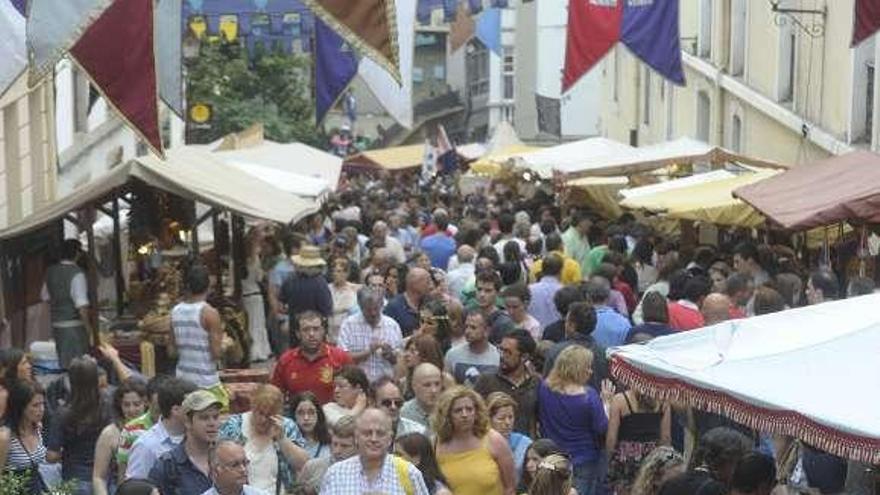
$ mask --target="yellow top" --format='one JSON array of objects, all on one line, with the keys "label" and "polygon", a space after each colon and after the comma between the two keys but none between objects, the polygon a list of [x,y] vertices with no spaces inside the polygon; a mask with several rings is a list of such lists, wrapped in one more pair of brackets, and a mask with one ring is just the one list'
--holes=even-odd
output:
[{"label": "yellow top", "polygon": [[[581,267],[574,259],[566,255],[561,251],[554,251],[552,252],[562,257],[563,261],[562,271],[560,275],[560,282],[564,285],[573,285],[581,282],[582,278]],[[543,266],[543,260],[539,259],[535,261],[530,270],[530,281],[537,282]]]},{"label": "yellow top", "polygon": [[485,437],[479,448],[457,453],[437,453],[438,465],[447,480],[451,491],[456,495],[502,495],[503,487],[499,468],[488,448],[488,437]]}]

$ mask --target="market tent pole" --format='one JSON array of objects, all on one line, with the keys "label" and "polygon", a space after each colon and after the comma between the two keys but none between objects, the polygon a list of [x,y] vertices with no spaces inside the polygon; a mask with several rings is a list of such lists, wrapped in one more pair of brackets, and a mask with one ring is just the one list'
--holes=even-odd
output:
[{"label": "market tent pole", "polygon": [[116,298],[116,309],[117,317],[121,317],[125,309],[125,280],[123,271],[122,252],[120,210],[119,199],[115,196],[112,203],[113,236],[112,237],[114,257],[115,282]]},{"label": "market tent pole", "polygon": [[92,332],[92,340],[93,346],[97,347],[101,344],[98,325],[99,321],[99,312],[97,290],[97,275],[95,242],[95,238],[93,225],[94,223],[91,219],[91,210],[89,213],[89,220],[86,226],[86,231],[88,246],[88,258],[89,260],[87,273],[88,297],[92,310],[90,316]]},{"label": "market tent pole", "polygon": [[192,217],[192,223],[190,232],[191,238],[191,246],[192,254],[193,258],[198,258],[200,253],[198,227],[199,226],[197,208],[197,201],[193,200],[192,203],[191,213]]},{"label": "market tent pole", "polygon": [[233,215],[231,221],[231,229],[232,240],[231,244],[232,258],[234,295],[236,299],[240,299],[242,295],[242,280],[240,267],[245,266],[247,261],[244,230],[245,224],[244,218],[240,215]]}]

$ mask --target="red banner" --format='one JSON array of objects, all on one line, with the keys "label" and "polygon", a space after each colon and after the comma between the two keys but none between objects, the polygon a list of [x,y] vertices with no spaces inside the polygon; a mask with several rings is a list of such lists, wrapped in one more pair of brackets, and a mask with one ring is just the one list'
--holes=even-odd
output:
[{"label": "red banner", "polygon": [[852,43],[853,47],[859,44],[867,38],[874,34],[880,27],[880,0],[856,0],[855,4],[854,21]]},{"label": "red banner", "polygon": [[153,33],[153,0],[116,0],[90,26],[71,49],[70,53],[100,92],[122,117],[159,156],[164,156],[158,121],[158,102]]},{"label": "red banner", "polygon": [[565,58],[562,89],[565,92],[596,65],[619,40],[620,35],[623,0],[570,0]]}]

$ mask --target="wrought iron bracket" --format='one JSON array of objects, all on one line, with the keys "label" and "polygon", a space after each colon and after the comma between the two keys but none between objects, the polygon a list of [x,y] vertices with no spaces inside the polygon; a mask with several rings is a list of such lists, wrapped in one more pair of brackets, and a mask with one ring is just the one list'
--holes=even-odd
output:
[{"label": "wrought iron bracket", "polygon": [[[825,22],[827,15],[827,6],[824,6],[820,9],[811,9],[789,8],[780,5],[781,0],[769,0],[771,5],[771,9],[775,16],[774,23],[778,26],[783,26],[790,22],[802,32],[807,35],[813,38],[820,38],[825,36]],[[798,18],[798,16],[810,16],[810,21],[804,21]]]}]

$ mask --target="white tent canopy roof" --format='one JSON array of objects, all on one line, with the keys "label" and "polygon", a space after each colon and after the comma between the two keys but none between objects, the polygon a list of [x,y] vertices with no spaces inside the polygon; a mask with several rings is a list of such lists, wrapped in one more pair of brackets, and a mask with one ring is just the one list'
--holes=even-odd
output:
[{"label": "white tent canopy roof", "polygon": [[620,194],[627,199],[640,197],[651,194],[673,190],[694,185],[726,179],[734,177],[734,173],[724,170],[716,170],[705,173],[698,174],[639,187],[621,190]]},{"label": "white tent canopy roof", "polygon": [[318,210],[319,206],[314,200],[293,195],[265,181],[256,178],[216,158],[212,153],[189,147],[168,150],[165,161],[151,155],[136,158],[114,168],[101,177],[0,232],[0,239],[16,236],[35,230],[89,203],[104,199],[116,189],[135,179],[162,190],[209,205],[232,211],[247,217],[275,221],[283,223],[295,222]]},{"label": "white tent canopy roof", "polygon": [[[290,191],[304,196],[318,197],[330,190],[336,190],[342,166],[341,158],[301,143],[280,143],[269,141],[264,141],[258,145],[225,151],[214,151],[215,157],[243,168],[254,168],[249,173],[274,184],[278,178],[285,177],[284,182],[301,178],[301,182]],[[272,169],[287,174],[283,176],[272,173]]]},{"label": "white tent canopy roof", "polygon": [[506,121],[501,121],[496,127],[490,140],[487,144],[486,154],[498,153],[512,146],[523,146],[524,143],[520,140],[511,124]]},{"label": "white tent canopy roof", "polygon": [[[636,149],[632,147],[607,138],[595,137],[521,154],[516,158],[522,166],[529,168],[545,178],[551,178],[555,169],[567,174],[592,170],[595,163],[602,163],[609,160],[621,160],[625,157],[633,157]],[[618,175],[620,174],[597,174],[595,175]]]},{"label": "white tent canopy roof", "polygon": [[758,430],[794,436],[822,449],[843,457],[875,464],[880,462],[880,423],[878,419],[876,390],[880,390],[880,361],[876,357],[880,342],[880,315],[874,310],[880,303],[880,293],[740,320],[733,320],[702,329],[659,338],[645,344],[610,349],[612,374],[625,384],[651,396],[676,401],[724,415]]}]

